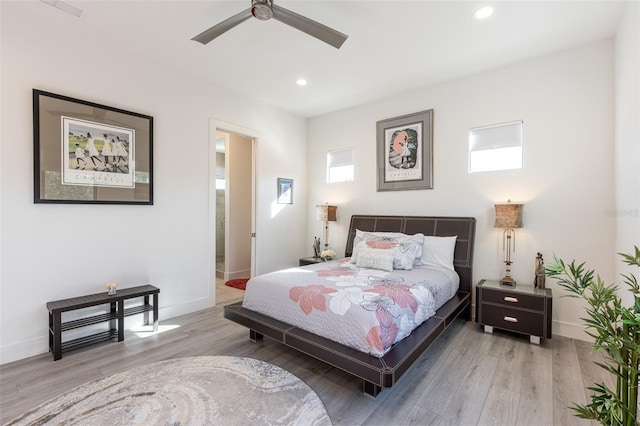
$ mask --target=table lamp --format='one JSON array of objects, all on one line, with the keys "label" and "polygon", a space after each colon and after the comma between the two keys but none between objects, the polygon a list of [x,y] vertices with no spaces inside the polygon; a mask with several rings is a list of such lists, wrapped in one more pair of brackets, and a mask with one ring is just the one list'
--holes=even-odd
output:
[{"label": "table lamp", "polygon": [[512,249],[515,253],[515,228],[519,228],[523,227],[522,220],[523,204],[515,204],[508,200],[507,204],[495,204],[495,228],[503,228],[503,251],[506,251],[505,258],[506,270],[505,275],[500,281],[501,285],[515,286],[516,282],[511,276],[510,266],[512,263],[510,255]]},{"label": "table lamp", "polygon": [[316,217],[318,221],[324,221],[324,231],[323,235],[324,241],[324,246],[325,250],[328,249],[328,223],[331,221],[337,221],[336,215],[337,211],[337,206],[328,205],[328,202],[323,205],[316,205]]}]

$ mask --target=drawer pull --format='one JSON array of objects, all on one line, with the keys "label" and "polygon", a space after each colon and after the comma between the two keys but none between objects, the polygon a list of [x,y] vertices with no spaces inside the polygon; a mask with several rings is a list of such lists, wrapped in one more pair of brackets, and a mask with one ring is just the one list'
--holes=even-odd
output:
[{"label": "drawer pull", "polygon": [[514,297],[506,296],[504,297],[504,301],[515,303],[518,303],[518,299]]},{"label": "drawer pull", "polygon": [[504,320],[508,322],[517,323],[518,321],[518,319],[513,317],[506,316],[505,315]]}]

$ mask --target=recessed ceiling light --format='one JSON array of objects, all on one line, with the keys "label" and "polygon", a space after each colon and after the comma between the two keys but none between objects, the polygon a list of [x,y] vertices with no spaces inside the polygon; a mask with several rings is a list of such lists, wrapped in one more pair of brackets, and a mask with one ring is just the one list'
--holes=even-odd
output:
[{"label": "recessed ceiling light", "polygon": [[474,15],[473,13],[474,18],[480,20],[485,19],[492,15],[494,10],[492,6],[484,6],[475,11]]},{"label": "recessed ceiling light", "polygon": [[296,84],[300,86],[304,86],[308,83],[306,79],[301,78],[296,81]]}]

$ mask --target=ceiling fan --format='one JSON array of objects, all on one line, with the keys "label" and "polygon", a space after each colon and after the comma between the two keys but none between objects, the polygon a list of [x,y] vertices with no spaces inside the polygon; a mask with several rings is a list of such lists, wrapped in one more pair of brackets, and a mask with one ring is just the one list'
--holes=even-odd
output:
[{"label": "ceiling fan", "polygon": [[308,34],[338,49],[340,48],[348,36],[313,20],[286,9],[273,4],[273,0],[251,0],[251,7],[217,24],[192,38],[192,40],[205,44],[248,19],[252,16],[260,20],[268,20],[272,18]]}]

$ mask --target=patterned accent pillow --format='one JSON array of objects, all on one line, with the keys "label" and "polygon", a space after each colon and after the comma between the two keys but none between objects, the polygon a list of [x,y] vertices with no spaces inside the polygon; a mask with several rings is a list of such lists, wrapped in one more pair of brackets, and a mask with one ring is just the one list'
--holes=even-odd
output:
[{"label": "patterned accent pillow", "polygon": [[361,250],[365,248],[374,249],[393,249],[393,269],[404,270],[411,270],[413,266],[420,263],[423,251],[424,235],[420,233],[410,236],[404,235],[396,237],[384,237],[371,234],[363,234],[363,240],[354,248],[354,252],[351,258],[351,262],[357,264],[358,258]]},{"label": "patterned accent pillow", "polygon": [[420,233],[415,235],[396,238],[397,245],[394,247],[395,251],[394,256],[394,269],[406,270],[410,270],[421,261],[423,249],[424,235]]},{"label": "patterned accent pillow", "polygon": [[357,229],[354,237],[353,246],[354,249],[358,244],[360,242],[366,239],[379,237],[384,238],[395,238],[407,235],[399,232],[376,232],[364,231]]},{"label": "patterned accent pillow", "polygon": [[359,249],[356,264],[357,267],[359,267],[382,270],[388,272],[393,272],[394,255],[395,249],[389,249],[371,248],[366,246]]},{"label": "patterned accent pillow", "polygon": [[352,254],[350,260],[351,263],[357,263],[358,253],[361,247],[366,247],[362,244],[366,242],[377,241],[383,242],[385,241],[394,242],[396,238],[401,237],[406,235],[401,233],[380,232],[372,233],[356,230],[356,235],[354,239],[353,246]]}]

